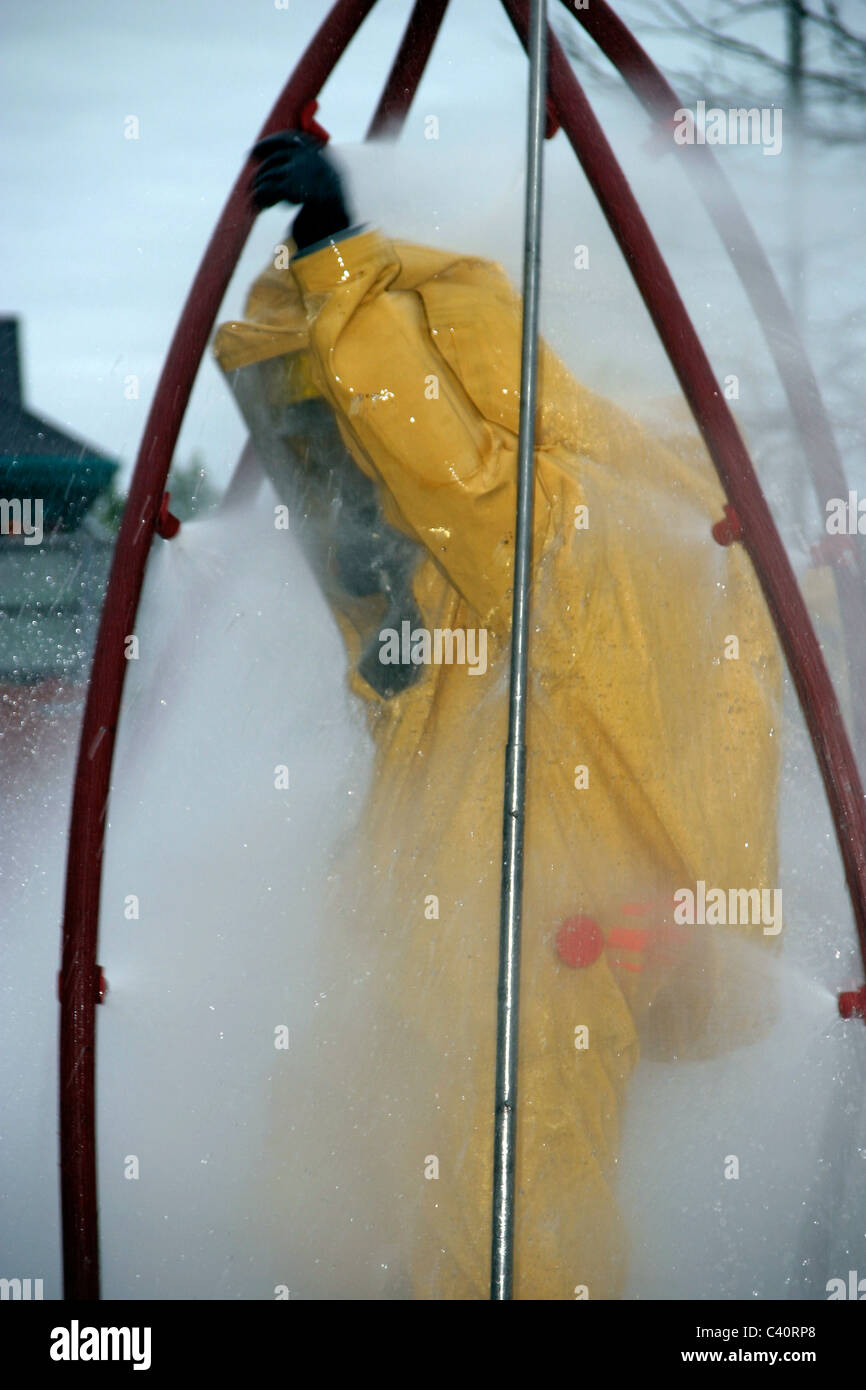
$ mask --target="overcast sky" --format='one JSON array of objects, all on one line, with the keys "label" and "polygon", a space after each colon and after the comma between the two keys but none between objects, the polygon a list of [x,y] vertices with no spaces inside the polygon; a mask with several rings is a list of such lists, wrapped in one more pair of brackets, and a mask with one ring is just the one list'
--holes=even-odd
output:
[{"label": "overcast sky", "polygon": [[[141,0],[126,5],[112,1],[0,0],[4,214],[0,231],[0,310],[22,318],[24,386],[30,406],[129,465],[135,457],[156,379],[193,274],[241,161],[288,74],[331,4],[325,0],[289,0],[289,9],[277,9],[274,0]],[[526,63],[497,0],[453,0],[403,139],[405,170],[417,204],[421,187],[442,188],[442,206],[473,198],[473,227],[494,226],[499,195],[520,207]],[[319,117],[343,147],[360,141],[410,10],[409,0],[380,0],[322,96]],[[213,363],[205,360],[176,454],[182,463],[198,447],[217,482],[226,481],[243,439],[241,424]],[[220,317],[239,312],[244,290],[286,225],[288,209],[260,217]],[[425,113],[438,112],[443,122],[442,150],[464,150],[463,181],[449,188],[449,167],[422,139]],[[435,190],[417,227],[449,244],[449,228],[439,225]],[[682,57],[668,41],[653,37],[649,44],[659,59]],[[763,20],[763,37],[778,46],[782,34],[777,18]],[[140,399],[126,400],[123,385],[130,374],[140,378]],[[139,118],[140,139],[123,138],[128,116]],[[712,12],[712,0],[696,0],[696,10]]]},{"label": "overcast sky", "polygon": [[[142,0],[126,5],[113,0],[80,0],[59,6],[51,0],[2,1],[2,184],[6,192],[2,231],[0,311],[22,316],[25,390],[30,405],[128,463],[134,458],[157,375],[193,273],[242,160],[288,74],[330,6],[323,0],[292,0],[287,11],[268,0]],[[510,82],[521,79],[522,60],[498,5],[455,0],[442,48],[425,84],[423,102],[462,123],[494,68],[503,106]],[[381,0],[338,70],[338,93],[332,83],[322,98],[322,117],[336,142],[360,140],[406,20],[407,0]],[[242,435],[214,366],[206,361],[178,453],[182,459],[200,444],[215,475],[223,478]],[[261,220],[230,303],[238,310],[243,288],[290,216],[286,209]],[[132,373],[142,380],[139,402],[124,399],[124,381]],[[124,120],[132,114],[140,120],[140,139],[124,139]]]}]

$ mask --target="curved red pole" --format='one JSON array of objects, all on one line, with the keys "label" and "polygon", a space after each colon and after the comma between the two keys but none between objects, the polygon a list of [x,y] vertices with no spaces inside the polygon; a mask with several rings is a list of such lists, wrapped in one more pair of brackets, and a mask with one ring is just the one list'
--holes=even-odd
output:
[{"label": "curved red pole", "polygon": [[[410,108],[431,52],[449,0],[417,0],[400,47],[364,139],[396,139]],[[230,507],[254,490],[263,476],[250,439],[248,440],[222,500],[222,508]]]},{"label": "curved red pole", "polygon": [[[740,434],[673,280],[623,172],[556,38],[549,33],[549,89],[559,121],[572,145],[633,276],[637,288],[651,316],[742,529],[742,539],[752,561],[780,638],[817,756],[838,836],[864,964],[866,968],[866,805],[854,756],[845,730],[838,701],[793,572]],[[502,0],[524,47],[527,41],[527,0]]]},{"label": "curved red pole", "polygon": [[[96,959],[104,831],[114,744],[126,665],[123,642],[133,629],[147,561],[175,445],[192,386],[220,304],[256,215],[247,195],[252,166],[249,161],[243,166],[211,238],[183,309],[151,406],[115,547],[90,678],[75,777],[67,865],[61,979],[60,1068],[60,1166],[65,1298],[78,1300],[99,1298],[99,1267],[95,1140],[94,1039],[98,973]],[[319,91],[376,0],[338,0],[303,55],[258,135],[300,124],[300,110]]]},{"label": "curved red pole", "polygon": [[[673,117],[683,104],[641,45],[605,0],[592,0],[590,7],[574,11],[567,0],[561,0],[623,77],[666,138],[666,148],[684,161],[684,167],[717,230],[757,318],[780,377],[796,429],[803,446],[822,514],[829,498],[848,498],[848,485],[842,460],[812,365],[793,316],[768,259],[725,172],[708,145],[677,146],[673,139]],[[854,537],[851,544],[840,548],[836,579],[854,686],[854,716],[858,746],[866,753],[866,647],[861,638],[866,625],[866,565],[863,547]]]},{"label": "curved red pole", "polygon": [[[77,766],[70,833],[61,982],[61,1152],[65,1290],[67,1298],[96,1298],[99,1292],[94,1123],[94,1031],[97,982],[96,950],[103,837],[111,764],[125,668],[123,643],[133,624],[172,453],[195,375],[225,289],[255,216],[246,196],[250,167],[245,165],[224,209],[186,303],[154,398],[115,550],[92,671]],[[300,110],[319,90],[375,0],[339,0],[311,42],[260,134],[299,123]],[[757,493],[766,515],[749,516],[746,540],[760,576],[761,537],[768,524],[800,606],[807,640],[801,653],[795,636],[782,634],[802,701],[814,687],[829,686],[827,748],[818,751],[826,783],[845,762],[846,739],[841,753],[833,731],[841,724],[835,697],[784,553],[758,487]],[[580,147],[579,122],[588,114],[616,180],[626,184],[560,50],[556,55],[556,85],[567,92],[570,78],[580,100],[562,121],[639,282],[648,268],[631,263],[628,228],[616,229],[615,200],[601,196]],[[663,308],[652,309],[652,286],[643,294],[706,438],[706,424],[695,402],[715,383],[671,281],[669,290],[697,347],[698,369],[694,390],[688,389],[689,351],[676,357],[662,328]],[[844,788],[844,777],[836,779],[838,795],[827,788],[842,843],[845,804],[851,812],[848,824],[853,840],[862,847],[862,794],[858,784]],[[854,866],[861,889],[858,899],[852,886],[851,855],[842,847],[862,943],[862,854]],[[793,621],[769,602],[780,629]],[[749,475],[752,469],[732,421],[728,418]],[[642,232],[658,262],[662,261],[644,223]],[[569,102],[564,96],[557,104],[561,117]],[[641,242],[641,215],[634,205],[638,223],[637,242]],[[508,6],[519,30],[520,12]],[[726,487],[726,469],[715,459]]]},{"label": "curved red pole", "polygon": [[448,4],[448,0],[416,0],[401,44],[365,137],[367,140],[394,136],[402,124],[411,104],[430,55]]}]

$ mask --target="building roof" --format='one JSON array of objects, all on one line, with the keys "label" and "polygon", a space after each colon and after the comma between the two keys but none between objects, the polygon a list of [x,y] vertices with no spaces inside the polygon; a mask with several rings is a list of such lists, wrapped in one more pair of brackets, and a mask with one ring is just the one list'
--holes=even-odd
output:
[{"label": "building roof", "polygon": [[[86,678],[114,539],[87,515],[97,497],[108,488],[118,464],[104,453],[25,408],[22,396],[17,319],[0,317],[0,521],[9,532],[0,536],[0,685],[31,686],[56,678],[75,687]],[[34,541],[33,517],[39,507],[38,539]],[[27,526],[20,524],[26,503]],[[9,523],[17,507],[19,519]]]},{"label": "building roof", "polygon": [[41,498],[46,530],[77,528],[97,497],[109,486],[118,463],[91,445],[74,437],[26,408],[22,396],[18,320],[13,317],[0,317],[0,496]]},{"label": "building roof", "polygon": [[28,455],[71,461],[91,461],[109,465],[112,470],[117,467],[117,463],[90,444],[75,438],[21,405],[0,397],[0,457]]}]

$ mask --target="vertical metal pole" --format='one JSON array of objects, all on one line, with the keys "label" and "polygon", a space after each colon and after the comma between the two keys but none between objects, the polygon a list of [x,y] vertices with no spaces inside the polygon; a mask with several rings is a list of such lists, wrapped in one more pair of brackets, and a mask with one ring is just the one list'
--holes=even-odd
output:
[{"label": "vertical metal pole", "polygon": [[491,1300],[509,1300],[512,1295],[514,1245],[520,947],[523,875],[529,610],[534,484],[534,455],[538,343],[543,144],[546,121],[546,0],[532,0],[529,51],[530,73],[527,164],[525,207],[521,390],[518,448],[518,492],[514,568],[508,743],[506,748],[498,994],[492,1231]]}]

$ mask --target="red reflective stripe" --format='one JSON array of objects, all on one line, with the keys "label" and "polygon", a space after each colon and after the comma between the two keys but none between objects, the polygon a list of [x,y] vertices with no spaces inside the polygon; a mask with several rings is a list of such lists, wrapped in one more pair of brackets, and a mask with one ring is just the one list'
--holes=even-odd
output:
[{"label": "red reflective stripe", "polygon": [[619,927],[611,929],[608,940],[612,945],[622,947],[627,950],[640,951],[646,950],[650,942],[652,933],[648,929]]}]

